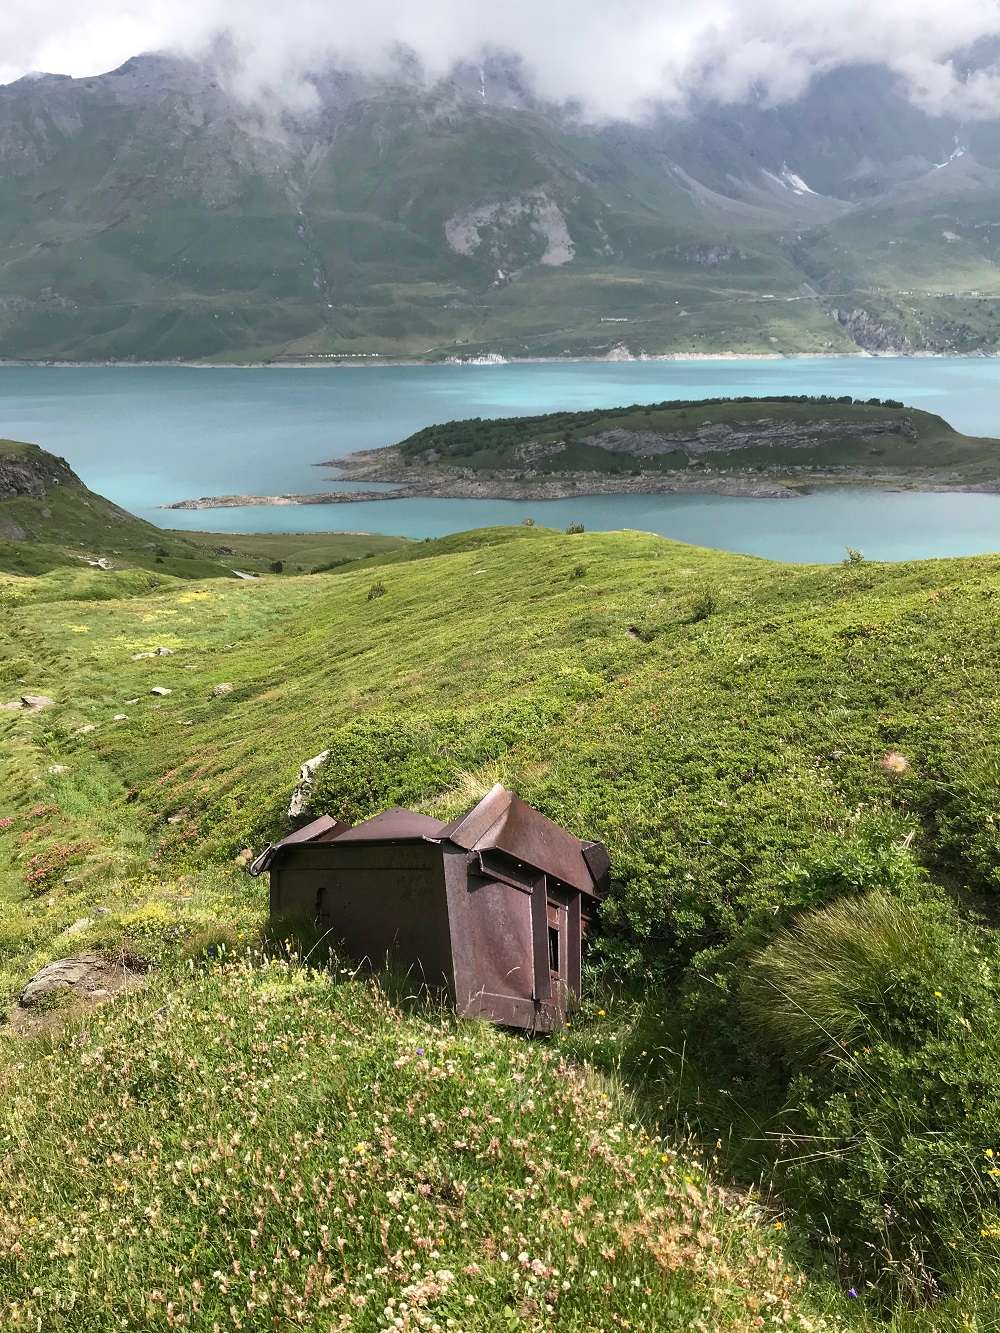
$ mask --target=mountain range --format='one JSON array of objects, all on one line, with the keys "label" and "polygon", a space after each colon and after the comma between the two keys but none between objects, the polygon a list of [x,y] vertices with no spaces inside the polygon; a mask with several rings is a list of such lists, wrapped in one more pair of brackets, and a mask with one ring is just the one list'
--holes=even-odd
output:
[{"label": "mountain range", "polygon": [[577,356],[792,352],[993,353],[999,345],[1000,120],[967,122],[926,114],[878,65],[847,67],[819,76],[800,100],[787,105],[694,103],[683,116],[660,110],[641,123],[588,123],[574,108],[539,101],[516,61],[498,58],[429,84],[403,59],[391,78],[334,70],[313,77],[317,104],[308,114],[235,98],[220,65],[155,54],[137,57],[111,73],[79,79],[41,73],[0,88],[0,357],[8,359],[274,361],[304,359]]}]

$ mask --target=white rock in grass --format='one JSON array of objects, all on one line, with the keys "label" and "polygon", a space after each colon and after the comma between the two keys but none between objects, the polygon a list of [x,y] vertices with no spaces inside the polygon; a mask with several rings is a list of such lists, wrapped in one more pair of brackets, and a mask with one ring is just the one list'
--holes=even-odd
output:
[{"label": "white rock in grass", "polygon": [[172,694],[172,690],[165,687],[154,687],[150,690],[150,694],[159,697],[166,697]]},{"label": "white rock in grass", "polygon": [[213,698],[221,697],[232,693],[234,688],[232,684],[227,682],[217,684],[213,687],[210,693]]},{"label": "white rock in grass", "polygon": [[300,768],[298,781],[293,791],[288,810],[288,818],[296,818],[307,812],[314,782],[316,771],[329,759],[330,751],[326,750],[304,762]]},{"label": "white rock in grass", "polygon": [[21,1008],[30,1008],[56,992],[69,991],[83,998],[102,999],[112,992],[128,985],[129,979],[145,969],[145,965],[137,960],[110,959],[97,954],[82,954],[76,957],[63,958],[48,964],[32,977],[18,997]]},{"label": "white rock in grass", "polygon": [[40,711],[49,707],[54,706],[55,702],[52,698],[42,695],[25,694],[21,696],[20,702],[20,706],[25,709],[32,711]]}]

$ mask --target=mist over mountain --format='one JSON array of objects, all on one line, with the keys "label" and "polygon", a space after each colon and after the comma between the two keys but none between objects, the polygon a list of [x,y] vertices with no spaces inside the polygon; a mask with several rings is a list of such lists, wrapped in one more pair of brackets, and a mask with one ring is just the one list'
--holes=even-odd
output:
[{"label": "mist over mountain", "polygon": [[[584,355],[727,351],[993,351],[997,345],[997,228],[1000,224],[1000,124],[986,117],[930,114],[885,64],[843,65],[815,76],[796,100],[776,102],[763,90],[738,104],[704,94],[634,119],[594,118],[582,106],[545,100],[525,63],[509,55],[458,64],[435,80],[415,56],[399,52],[381,73],[329,65],[311,74],[306,102],[242,96],[222,46],[206,60],[147,54],[99,77],[30,75],[0,88],[0,356],[25,358],[241,360],[323,356]],[[959,73],[966,84],[997,57],[991,43],[979,43]]]}]

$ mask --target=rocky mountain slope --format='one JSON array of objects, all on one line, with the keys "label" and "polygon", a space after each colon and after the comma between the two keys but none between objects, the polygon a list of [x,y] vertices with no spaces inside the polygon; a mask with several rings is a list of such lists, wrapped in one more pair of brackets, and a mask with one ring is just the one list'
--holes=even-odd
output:
[{"label": "rocky mountain slope", "polygon": [[333,71],[316,77],[317,110],[298,115],[236,101],[219,69],[164,56],[144,56],[98,78],[34,76],[0,88],[0,164],[6,184],[0,206],[0,356],[33,358],[264,358],[368,356],[631,354],[689,351],[982,350],[995,346],[995,206],[1000,199],[1000,144],[996,125],[928,117],[909,103],[878,68],[845,69],[822,77],[793,107],[697,105],[685,119],[660,115],[643,124],[590,124],[533,98],[517,66],[500,60],[426,87],[406,66],[379,81]]}]

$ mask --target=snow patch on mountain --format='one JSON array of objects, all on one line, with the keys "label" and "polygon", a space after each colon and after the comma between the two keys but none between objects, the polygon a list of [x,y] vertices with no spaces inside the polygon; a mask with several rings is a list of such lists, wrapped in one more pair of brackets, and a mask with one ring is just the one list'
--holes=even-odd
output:
[{"label": "snow patch on mountain", "polygon": [[763,174],[780,187],[789,190],[798,195],[817,195],[816,191],[809,186],[800,175],[790,169],[787,164],[782,167],[780,174],[776,174],[763,168]]}]

